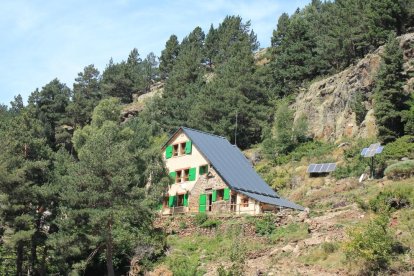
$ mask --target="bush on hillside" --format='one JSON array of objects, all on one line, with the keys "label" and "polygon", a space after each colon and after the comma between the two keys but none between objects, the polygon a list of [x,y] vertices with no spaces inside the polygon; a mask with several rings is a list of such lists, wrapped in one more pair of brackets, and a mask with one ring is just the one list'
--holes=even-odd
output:
[{"label": "bush on hillside", "polygon": [[200,226],[200,227],[204,228],[208,228],[212,229],[213,228],[217,228],[220,224],[221,222],[217,219],[207,219],[207,220],[203,222]]},{"label": "bush on hillside", "polygon": [[195,223],[199,226],[200,226],[208,220],[208,215],[205,213],[197,213],[195,217]]},{"label": "bush on hillside", "polygon": [[255,219],[255,232],[260,235],[263,236],[272,234],[276,229],[275,221],[271,215],[267,215],[264,217]]},{"label": "bush on hillside", "polygon": [[357,159],[356,161],[339,166],[336,169],[332,174],[336,179],[341,179],[349,177],[357,177],[361,175],[362,173],[370,171],[369,170],[368,166],[367,168],[367,163],[360,159]]},{"label": "bush on hillside", "polygon": [[400,138],[391,143],[389,143],[385,146],[383,151],[379,157],[379,158],[387,160],[394,159],[394,160],[398,160],[404,157],[406,157],[410,159],[414,159],[414,136],[407,136],[409,135],[401,137]]},{"label": "bush on hillside", "polygon": [[393,249],[397,243],[394,239],[388,227],[388,216],[382,215],[367,224],[351,229],[348,234],[349,238],[349,241],[345,243],[345,253],[348,260],[355,260],[355,258],[361,260],[365,265],[365,269],[368,271],[377,271],[386,268],[390,262],[393,254]]},{"label": "bush on hillside", "polygon": [[384,172],[384,175],[391,179],[397,179],[406,178],[410,177],[414,175],[414,160],[409,160],[405,161],[402,161],[391,165],[386,168]]},{"label": "bush on hillside", "polygon": [[369,201],[369,208],[375,212],[388,211],[392,209],[399,209],[408,206],[413,202],[414,198],[414,187],[410,184],[397,184],[388,188],[383,191],[379,192],[377,196]]}]

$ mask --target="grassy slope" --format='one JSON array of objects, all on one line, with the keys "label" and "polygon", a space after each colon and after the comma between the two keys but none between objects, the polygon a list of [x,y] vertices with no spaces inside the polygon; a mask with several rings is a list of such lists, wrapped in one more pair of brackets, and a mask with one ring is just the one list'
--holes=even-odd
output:
[{"label": "grassy slope", "polygon": [[[248,224],[253,230],[257,227],[266,228],[266,218],[257,218],[247,217],[240,219],[225,219],[217,228],[208,231],[195,227],[191,232],[184,229],[191,226],[182,224],[175,232],[168,237],[169,253],[159,264],[166,266],[177,275],[220,275],[227,275],[222,271],[235,271],[237,275],[243,272],[247,275],[260,272],[270,275],[331,275],[336,273],[340,275],[356,274],[360,268],[360,262],[346,260],[344,252],[344,242],[348,238],[347,233],[349,229],[368,222],[375,214],[367,208],[369,201],[377,196],[379,192],[396,188],[413,189],[413,179],[394,181],[382,179],[367,181],[360,185],[355,177],[337,180],[331,176],[320,178],[309,178],[306,174],[306,165],[310,162],[315,162],[315,156],[319,160],[336,161],[340,163],[351,163],[357,161],[346,159],[352,149],[352,144],[347,149],[335,147],[331,145],[321,145],[313,149],[299,149],[294,157],[283,165],[277,166],[266,160],[262,160],[256,167],[266,180],[276,186],[283,187],[278,191],[285,196],[311,208],[311,212],[308,218],[294,214],[269,234],[261,235],[253,234],[245,229]],[[395,211],[391,214],[390,227],[393,234],[407,249],[404,253],[394,257],[390,265],[391,269],[409,275],[413,262],[414,238],[414,208],[412,206]],[[361,143],[356,143],[355,147],[359,147]]]}]

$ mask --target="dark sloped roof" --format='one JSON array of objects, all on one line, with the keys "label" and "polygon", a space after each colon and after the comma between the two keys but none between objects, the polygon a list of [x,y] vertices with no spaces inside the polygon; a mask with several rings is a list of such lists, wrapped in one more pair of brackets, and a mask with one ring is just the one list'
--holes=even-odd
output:
[{"label": "dark sloped roof", "polygon": [[229,187],[261,202],[296,209],[303,210],[303,207],[288,201],[280,197],[274,190],[270,188],[256,172],[250,163],[239,149],[235,146],[229,143],[227,139],[223,137],[184,127],[180,127],[194,144],[208,160],[214,168],[229,186]]},{"label": "dark sloped roof", "polygon": [[299,205],[289,201],[288,200],[281,197],[276,198],[253,193],[245,192],[241,191],[241,193],[246,195],[247,196],[257,200],[260,202],[284,207],[289,208],[301,210],[303,211],[304,209],[303,207]]}]

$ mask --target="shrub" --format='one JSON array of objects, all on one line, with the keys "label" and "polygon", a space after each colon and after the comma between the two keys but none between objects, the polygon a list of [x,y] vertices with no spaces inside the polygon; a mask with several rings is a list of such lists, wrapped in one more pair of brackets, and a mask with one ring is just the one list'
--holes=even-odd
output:
[{"label": "shrub", "polygon": [[276,229],[275,223],[272,216],[270,215],[266,215],[265,217],[261,218],[257,218],[255,221],[255,229],[256,233],[262,236],[269,235],[273,233]]},{"label": "shrub", "polygon": [[333,144],[321,142],[322,141],[310,141],[300,145],[290,154],[291,158],[288,159],[290,160],[299,161],[304,157],[310,158],[314,158],[316,156],[323,156],[331,152],[335,147]]},{"label": "shrub", "polygon": [[376,271],[387,267],[391,259],[393,251],[393,248],[396,243],[387,226],[388,222],[388,217],[384,215],[381,215],[365,225],[351,229],[348,234],[349,238],[349,241],[345,243],[345,253],[348,260],[354,260],[357,258],[365,263],[366,269]]},{"label": "shrub", "polygon": [[336,252],[339,248],[339,247],[338,243],[330,242],[326,242],[321,244],[321,247],[324,252],[324,253],[329,254]]},{"label": "shrub", "polygon": [[389,166],[385,169],[384,174],[389,178],[393,179],[406,178],[414,175],[414,160],[406,160],[408,161],[403,161],[393,164]]},{"label": "shrub", "polygon": [[369,208],[375,212],[388,211],[392,209],[399,209],[406,206],[410,205],[414,199],[414,187],[410,184],[397,184],[384,190],[378,193],[377,196],[369,201]]},{"label": "shrub", "polygon": [[405,136],[401,137],[395,141],[386,145],[383,152],[380,156],[380,158],[382,158],[386,160],[391,159],[399,160],[400,159],[404,157],[410,158],[410,159],[414,158],[414,146],[413,139],[414,141],[414,136]]},{"label": "shrub", "polygon": [[176,256],[169,259],[168,261],[168,265],[170,269],[171,269],[174,275],[190,276],[199,275],[204,275],[198,270],[199,264],[199,259],[193,256],[179,255],[181,256]]},{"label": "shrub", "polygon": [[196,213],[195,219],[195,223],[199,226],[200,226],[205,222],[208,220],[208,215],[205,213],[198,213],[197,215]]},{"label": "shrub", "polygon": [[186,229],[187,227],[187,226],[186,222],[182,221],[179,223],[179,229],[182,230]]},{"label": "shrub", "polygon": [[200,226],[200,227],[205,228],[214,228],[218,227],[218,226],[221,222],[219,220],[215,219],[207,219],[207,220],[203,222]]},{"label": "shrub", "polygon": [[367,164],[363,160],[359,159],[353,162],[349,163],[348,163],[344,166],[338,166],[334,172],[331,174],[337,179],[341,179],[349,177],[356,177],[367,171]]},{"label": "shrub", "polygon": [[309,233],[309,229],[307,224],[305,223],[292,223],[285,226],[276,228],[276,230],[270,236],[272,241],[275,242],[279,241],[288,242],[303,239],[307,237]]}]

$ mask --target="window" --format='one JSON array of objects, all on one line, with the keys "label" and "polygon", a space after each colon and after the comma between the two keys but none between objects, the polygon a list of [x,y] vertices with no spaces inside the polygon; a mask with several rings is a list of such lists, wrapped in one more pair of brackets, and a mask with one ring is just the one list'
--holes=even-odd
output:
[{"label": "window", "polygon": [[208,165],[202,165],[204,166],[200,166],[199,169],[199,174],[202,175],[207,174],[208,172]]},{"label": "window", "polygon": [[177,195],[177,202],[176,206],[184,206],[184,194],[180,194],[182,195]]},{"label": "window", "polygon": [[249,205],[249,198],[247,197],[243,197],[241,201],[241,206],[244,207],[248,207]]},{"label": "window", "polygon": [[171,155],[175,156],[178,156],[179,154],[179,144],[175,144],[177,145],[173,145],[173,154]]},{"label": "window", "polygon": [[184,182],[189,180],[189,169],[185,169],[184,171],[183,169],[183,180]]},{"label": "window", "polygon": [[180,170],[178,171],[176,171],[176,178],[175,182],[178,183],[180,183],[182,178],[182,171]]},{"label": "window", "polygon": [[221,190],[217,190],[216,194],[217,193],[216,199],[219,201],[219,200],[223,200],[224,198],[224,189],[219,189]]},{"label": "window", "polygon": [[186,143],[184,142],[185,143],[181,143],[180,146],[180,155],[185,155],[185,151]]}]

